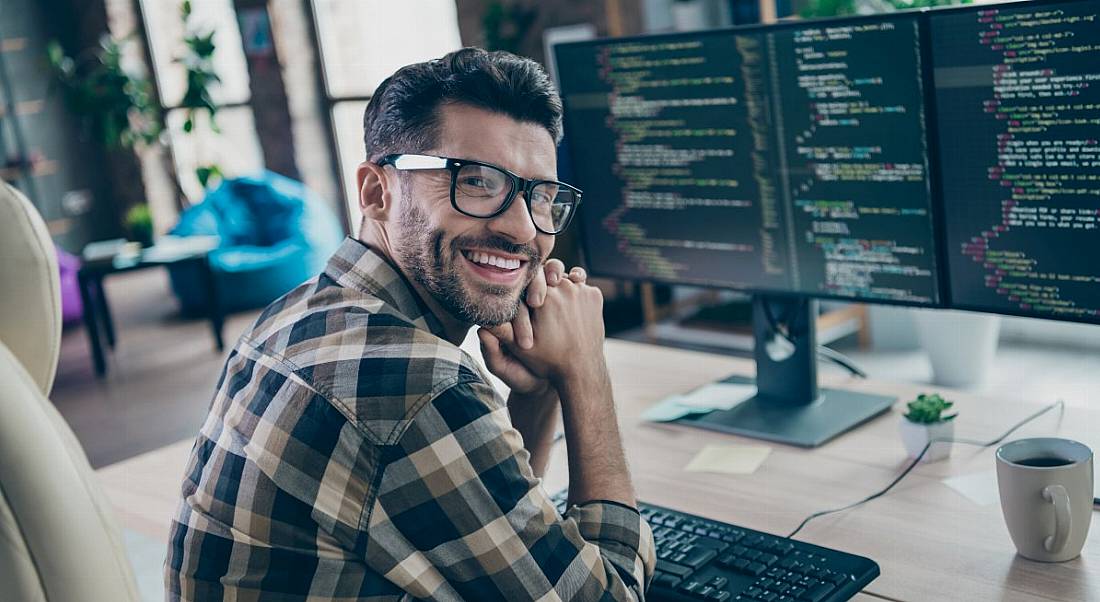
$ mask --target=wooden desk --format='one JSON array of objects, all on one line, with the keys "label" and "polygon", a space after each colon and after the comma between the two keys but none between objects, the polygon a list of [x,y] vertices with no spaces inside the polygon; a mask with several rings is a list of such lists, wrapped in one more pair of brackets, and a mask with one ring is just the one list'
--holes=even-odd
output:
[{"label": "wooden desk", "polygon": [[[689,459],[706,444],[762,444],[753,440],[681,426],[643,423],[639,416],[648,407],[667,395],[683,392],[732,373],[752,374],[752,362],[725,357],[611,340],[606,346],[628,458],[639,498],[646,501],[780,535],[788,534],[808,513],[845,505],[883,488],[907,463],[897,430],[899,408],[813,451],[773,444],[773,452],[755,474],[734,476],[682,472]],[[993,450],[957,445],[950,460],[916,468],[892,493],[858,508],[812,521],[797,538],[869,557],[881,564],[882,575],[868,586],[861,600],[1100,600],[1100,530],[1092,529],[1081,558],[1061,564],[1042,564],[1017,557],[997,505],[979,506],[942,483],[943,478],[994,470]],[[100,475],[126,526],[166,542],[180,484],[191,442],[183,442],[99,470]],[[953,392],[961,415],[956,426],[958,436],[989,440],[1051,400],[1038,400],[1033,404],[1006,402]],[[1016,432],[1011,438],[1056,435],[1078,439],[1096,450],[1100,444],[1100,410],[1069,408],[1061,419],[1055,411]],[[923,387],[825,377],[826,384],[911,398]],[[567,483],[564,448],[558,446],[544,482],[547,491],[557,491]]]}]

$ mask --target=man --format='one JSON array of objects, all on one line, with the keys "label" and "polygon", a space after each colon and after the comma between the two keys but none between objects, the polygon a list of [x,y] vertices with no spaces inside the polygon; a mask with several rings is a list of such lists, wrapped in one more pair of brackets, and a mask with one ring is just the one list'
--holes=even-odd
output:
[{"label": "man", "polygon": [[[321,274],[268,307],[230,353],[206,422],[194,446],[172,532],[165,575],[170,599],[388,600],[641,600],[655,564],[651,531],[638,514],[622,451],[603,353],[602,298],[577,269],[566,275],[560,262],[545,260],[576,207],[577,190],[556,181],[555,145],[560,138],[561,103],[543,71],[529,59],[466,48],[435,61],[403,67],[378,88],[363,117],[367,157],[357,172],[363,221],[358,239],[347,239]],[[568,451],[570,509],[560,517],[539,484],[553,443],[560,408]],[[476,324],[487,367],[512,388],[507,402],[500,399],[477,363],[457,347]]]}]

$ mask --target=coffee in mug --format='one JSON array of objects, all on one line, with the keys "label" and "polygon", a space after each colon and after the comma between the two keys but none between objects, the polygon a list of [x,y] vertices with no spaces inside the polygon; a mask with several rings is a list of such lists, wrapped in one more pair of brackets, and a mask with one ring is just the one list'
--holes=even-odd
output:
[{"label": "coffee in mug", "polygon": [[1033,438],[1014,441],[1001,446],[996,453],[997,477],[1002,509],[1010,535],[1020,555],[1033,560],[1048,562],[1059,562],[1076,558],[1083,548],[1088,532],[1092,515],[1093,489],[1093,462],[1091,449],[1079,442],[1058,438]]}]

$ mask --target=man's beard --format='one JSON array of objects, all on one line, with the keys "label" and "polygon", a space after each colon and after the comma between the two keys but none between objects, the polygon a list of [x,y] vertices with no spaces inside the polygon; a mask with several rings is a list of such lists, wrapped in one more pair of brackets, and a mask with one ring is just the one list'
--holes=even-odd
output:
[{"label": "man's beard", "polygon": [[[486,326],[493,326],[509,322],[516,316],[523,292],[541,265],[541,255],[531,246],[512,243],[499,237],[474,238],[458,237],[445,243],[443,230],[432,229],[426,216],[410,198],[404,198],[399,217],[400,238],[393,249],[403,267],[449,313],[464,323]],[[461,248],[477,248],[527,256],[527,274],[522,286],[518,288],[463,280],[457,263]]]}]

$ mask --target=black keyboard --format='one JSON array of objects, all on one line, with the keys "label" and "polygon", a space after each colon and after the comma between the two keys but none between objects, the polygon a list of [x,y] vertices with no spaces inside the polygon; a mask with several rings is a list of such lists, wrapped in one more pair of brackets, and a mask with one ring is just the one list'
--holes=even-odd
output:
[{"label": "black keyboard", "polygon": [[[653,529],[658,560],[655,574],[647,596],[649,600],[679,602],[704,600],[718,602],[831,602],[847,600],[860,591],[880,574],[879,565],[870,559],[640,502],[640,512]],[[565,510],[566,492],[552,496],[561,513]]]}]

